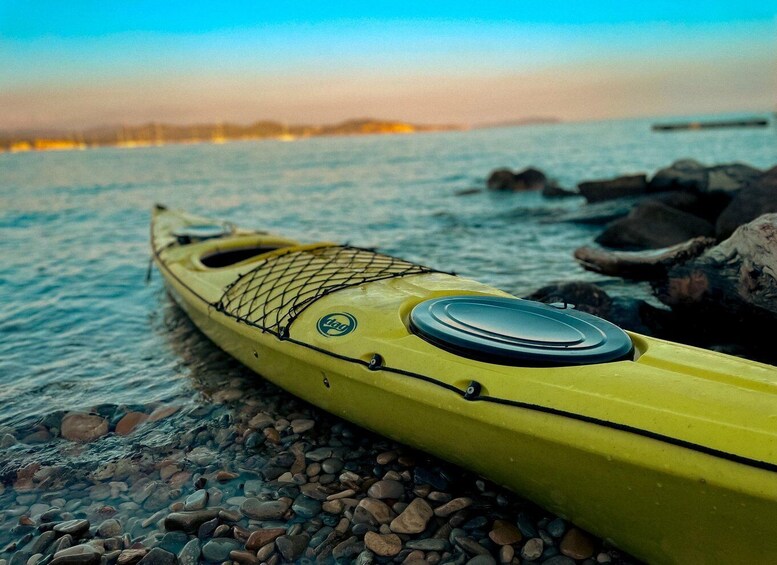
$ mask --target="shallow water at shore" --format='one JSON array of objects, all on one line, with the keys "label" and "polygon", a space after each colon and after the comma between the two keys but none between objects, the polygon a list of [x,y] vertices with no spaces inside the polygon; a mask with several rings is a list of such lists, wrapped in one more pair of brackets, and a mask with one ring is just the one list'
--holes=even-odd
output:
[{"label": "shallow water at shore", "polygon": [[[457,190],[483,186],[490,169],[536,165],[569,188],[581,180],[640,171],[651,172],[683,156],[709,163],[741,161],[760,167],[772,166],[777,147],[774,129],[655,134],[644,121],[543,126],[404,136],[314,139],[291,143],[269,141],[127,150],[110,148],[82,152],[0,155],[0,386],[0,436],[4,442],[0,459],[0,525],[2,545],[19,537],[10,527],[41,498],[25,505],[28,487],[50,502],[69,502],[103,484],[87,504],[108,501],[90,510],[94,524],[102,506],[127,504],[127,516],[143,507],[146,519],[157,510],[122,496],[122,481],[130,492],[141,478],[165,482],[170,503],[194,490],[191,475],[226,468],[239,474],[225,488],[225,499],[237,492],[258,463],[238,468],[239,457],[272,458],[273,451],[246,452],[242,435],[250,415],[267,410],[277,421],[297,412],[314,421],[325,441],[344,424],[266,384],[221,353],[193,328],[164,293],[158,274],[144,284],[148,260],[148,224],[151,205],[157,202],[310,241],[324,239],[370,247],[488,283],[520,295],[550,283],[567,280],[601,280],[576,266],[570,253],[596,236],[597,227],[547,221],[581,206],[580,199],[545,200],[538,194],[475,194],[457,197]],[[108,421],[111,433],[82,445],[57,437],[67,411],[95,412]],[[180,473],[191,473],[178,488],[159,475],[164,457],[200,447],[214,448],[221,440],[228,449],[222,458],[174,464]],[[165,414],[125,436],[114,433],[118,422],[130,411],[148,415]],[[121,461],[135,462],[126,475],[99,475],[102,466]],[[298,439],[290,429],[281,431],[288,447]],[[610,280],[607,292],[624,293],[627,289]],[[383,441],[357,430],[358,442]],[[205,429],[202,446],[190,430]],[[353,462],[370,472],[374,460]],[[250,391],[246,399],[231,398],[235,391]],[[522,503],[508,494],[509,506]]]}]

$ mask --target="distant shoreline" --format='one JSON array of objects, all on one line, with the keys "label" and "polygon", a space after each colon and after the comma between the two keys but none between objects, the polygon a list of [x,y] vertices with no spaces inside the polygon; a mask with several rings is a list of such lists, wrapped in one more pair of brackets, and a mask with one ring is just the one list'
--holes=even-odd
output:
[{"label": "distant shoreline", "polygon": [[112,147],[131,148],[159,146],[173,144],[198,144],[202,143],[219,144],[235,141],[262,140],[292,141],[314,137],[335,136],[405,134],[444,131],[462,131],[469,128],[461,125],[439,125],[417,124],[400,121],[368,119],[355,119],[328,125],[289,125],[272,121],[261,121],[245,126],[226,123],[190,125],[183,126],[158,123],[152,123],[136,126],[115,126],[68,132],[32,131],[17,133],[0,133],[0,152],[12,152],[80,150],[101,147]]}]

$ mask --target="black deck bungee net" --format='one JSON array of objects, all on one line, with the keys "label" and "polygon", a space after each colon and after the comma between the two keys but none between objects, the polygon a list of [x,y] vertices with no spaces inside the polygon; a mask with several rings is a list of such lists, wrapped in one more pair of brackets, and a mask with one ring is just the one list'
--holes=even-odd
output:
[{"label": "black deck bungee net", "polygon": [[218,309],[240,321],[282,338],[288,337],[290,327],[296,318],[308,307],[321,298],[337,291],[380,280],[437,272],[439,271],[367,249],[349,246],[322,245],[302,249],[294,248],[263,260],[228,286],[218,304]]}]

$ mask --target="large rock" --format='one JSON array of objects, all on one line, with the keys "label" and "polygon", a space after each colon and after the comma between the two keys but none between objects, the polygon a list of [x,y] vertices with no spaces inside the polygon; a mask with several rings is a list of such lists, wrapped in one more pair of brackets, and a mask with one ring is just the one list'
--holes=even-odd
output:
[{"label": "large rock", "polygon": [[545,188],[547,181],[546,175],[541,171],[537,169],[529,167],[517,173],[505,168],[494,170],[490,175],[487,181],[487,187],[492,190],[520,191],[535,190],[541,190]]},{"label": "large rock", "polygon": [[725,191],[727,192],[736,191],[746,186],[760,177],[763,173],[763,171],[742,163],[733,163],[714,166],[707,169],[708,178],[707,191]]},{"label": "large rock", "polygon": [[649,187],[651,191],[683,190],[695,192],[700,192],[706,190],[708,186],[708,176],[707,167],[701,163],[692,159],[684,159],[675,162],[670,166],[660,170],[650,180]]},{"label": "large rock", "polygon": [[677,210],[657,201],[646,201],[634,208],[627,217],[611,223],[595,241],[601,245],[613,248],[631,250],[664,248],[701,236],[712,237],[715,233],[715,229],[711,223],[699,217]]},{"label": "large rock", "polygon": [[647,190],[646,174],[623,176],[612,179],[586,181],[578,184],[578,191],[589,203],[593,203],[620,198],[638,196],[645,193]]},{"label": "large rock", "polygon": [[166,531],[182,531],[188,533],[196,533],[199,527],[204,523],[217,517],[220,509],[217,508],[206,509],[193,511],[175,512],[168,515],[164,521],[164,526]]},{"label": "large rock", "polygon": [[777,324],[777,214],[766,214],[753,221],[738,228],[729,239],[710,249],[692,261],[676,266],[670,270],[666,279],[655,284],[657,295],[661,301],[675,309],[681,309],[691,314],[728,321],[739,322],[735,325],[737,333],[751,330],[756,334],[762,334],[762,328]]},{"label": "large rock", "polygon": [[717,220],[716,227],[716,233],[719,239],[727,238],[740,226],[749,222],[765,213],[777,212],[777,167],[774,167],[754,180],[746,187],[739,191]]},{"label": "large rock", "polygon": [[62,424],[61,433],[64,438],[73,441],[85,443],[90,442],[103,436],[108,433],[108,421],[100,416],[93,414],[71,412],[62,419]]}]

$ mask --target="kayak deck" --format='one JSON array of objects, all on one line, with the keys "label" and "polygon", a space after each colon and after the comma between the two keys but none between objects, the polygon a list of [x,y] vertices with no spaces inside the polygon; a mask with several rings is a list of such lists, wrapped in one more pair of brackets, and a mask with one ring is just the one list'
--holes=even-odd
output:
[{"label": "kayak deck", "polygon": [[[250,232],[236,232],[222,239],[179,245],[171,234],[178,226],[200,222],[200,218],[159,210],[151,231],[156,261],[173,296],[211,339],[245,364],[290,392],[356,423],[475,470],[641,556],[660,562],[704,562],[731,552],[731,539],[746,539],[753,558],[777,552],[777,542],[767,532],[777,518],[777,466],[777,371],[771,367],[630,333],[635,349],[633,359],[595,365],[552,367],[512,367],[465,358],[432,345],[409,330],[410,312],[424,300],[451,295],[510,296],[485,285],[390,258],[373,272],[365,250],[322,244],[302,246],[291,240]],[[218,269],[205,266],[201,256],[252,245],[276,246],[274,250]],[[329,286],[340,256],[360,257],[367,261],[360,275]],[[315,267],[300,281],[300,257]],[[388,265],[404,275],[390,277],[377,275]],[[266,289],[267,278],[284,291],[274,294]],[[755,518],[770,526],[753,534]],[[705,542],[704,548],[688,544],[688,536]],[[474,382],[478,394],[467,395]]]}]

